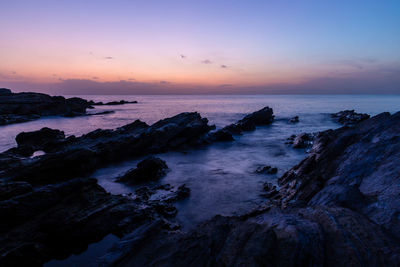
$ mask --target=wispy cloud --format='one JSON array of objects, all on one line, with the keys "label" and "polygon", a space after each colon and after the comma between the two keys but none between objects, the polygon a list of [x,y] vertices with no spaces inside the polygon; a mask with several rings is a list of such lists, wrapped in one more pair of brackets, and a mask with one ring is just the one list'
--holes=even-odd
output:
[{"label": "wispy cloud", "polygon": [[188,56],[186,56],[182,54],[179,56],[183,59],[184,59]]},{"label": "wispy cloud", "polygon": [[227,67],[228,69],[228,66],[223,64],[219,67],[226,69]]},{"label": "wispy cloud", "polygon": [[114,58],[110,56],[106,56],[108,57],[104,57],[104,59],[108,60],[112,60]]},{"label": "wispy cloud", "polygon": [[210,60],[206,59],[206,60],[201,61],[201,63],[206,64],[210,64],[214,63]]}]

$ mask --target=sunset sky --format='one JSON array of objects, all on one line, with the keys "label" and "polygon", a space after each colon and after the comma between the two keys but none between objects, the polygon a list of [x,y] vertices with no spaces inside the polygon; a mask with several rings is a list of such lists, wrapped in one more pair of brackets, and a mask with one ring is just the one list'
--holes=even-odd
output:
[{"label": "sunset sky", "polygon": [[7,87],[17,91],[39,91],[56,94],[170,94],[235,93],[239,94],[272,93],[400,93],[400,1],[341,0],[329,1],[318,0],[244,1],[229,0],[175,1],[164,0],[130,1],[40,1],[0,0],[0,87]]}]

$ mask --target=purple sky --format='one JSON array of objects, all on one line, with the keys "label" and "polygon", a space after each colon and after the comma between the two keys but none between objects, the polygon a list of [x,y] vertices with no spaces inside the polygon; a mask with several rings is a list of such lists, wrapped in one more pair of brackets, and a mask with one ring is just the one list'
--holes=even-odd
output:
[{"label": "purple sky", "polygon": [[54,94],[287,94],[330,94],[339,93],[400,94],[400,1],[388,1],[356,0],[316,1],[287,0],[279,1],[224,1],[220,0],[190,1],[119,1],[37,1],[3,0],[0,9],[0,87],[7,87],[17,91],[38,91]]}]

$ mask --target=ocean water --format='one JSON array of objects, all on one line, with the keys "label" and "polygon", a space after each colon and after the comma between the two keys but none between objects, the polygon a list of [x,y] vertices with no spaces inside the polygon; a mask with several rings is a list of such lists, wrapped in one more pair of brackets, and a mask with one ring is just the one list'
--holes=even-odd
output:
[{"label": "ocean water", "polygon": [[[185,184],[191,189],[191,195],[186,199],[174,204],[178,209],[176,221],[182,224],[183,229],[190,229],[198,223],[218,214],[227,215],[240,214],[251,210],[264,202],[262,187],[264,182],[276,183],[278,177],[305,157],[306,151],[292,148],[284,143],[290,135],[305,132],[316,132],[341,127],[331,120],[329,114],[346,109],[351,109],[373,115],[386,111],[393,113],[400,110],[400,96],[354,96],[350,95],[298,96],[240,95],[242,96],[79,96],[91,100],[99,101],[130,100],[137,100],[139,104],[130,104],[119,106],[101,106],[89,112],[113,110],[114,114],[71,118],[50,117],[30,122],[0,127],[0,152],[16,145],[14,138],[19,132],[37,130],[43,127],[61,129],[68,135],[80,135],[99,128],[115,128],[139,119],[149,124],[164,118],[188,111],[197,111],[219,128],[238,120],[247,114],[268,106],[273,108],[276,119],[274,123],[236,137],[234,142],[224,142],[196,149],[176,151],[154,155],[165,160],[170,169],[165,177],[161,178],[158,184],[168,183],[174,186]],[[116,183],[114,179],[136,165],[143,158],[136,158],[99,169],[90,176],[98,178],[98,183],[108,191],[115,194],[131,194],[137,187]],[[278,168],[278,173],[274,175],[255,174],[255,169],[265,165],[270,165]],[[82,266],[81,262],[87,262],[87,255],[97,254],[90,249],[80,256],[72,256],[73,265]],[[296,115],[300,117],[300,122],[296,124],[289,124],[288,119]],[[57,261],[46,266],[60,266],[61,262]],[[110,241],[105,241],[99,247],[109,246]],[[64,264],[71,265],[71,257]]]}]

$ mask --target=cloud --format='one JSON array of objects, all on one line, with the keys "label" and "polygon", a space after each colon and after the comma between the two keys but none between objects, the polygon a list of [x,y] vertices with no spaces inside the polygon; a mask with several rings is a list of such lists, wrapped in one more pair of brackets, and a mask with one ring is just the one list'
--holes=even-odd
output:
[{"label": "cloud", "polygon": [[212,64],[213,62],[207,59],[200,62],[203,64]]},{"label": "cloud", "polygon": [[92,79],[96,80],[100,78],[96,76],[94,76],[93,75]]},{"label": "cloud", "polygon": [[108,57],[104,57],[104,59],[108,60],[112,60],[114,58],[110,56],[106,56]]},{"label": "cloud", "polygon": [[219,67],[226,69],[227,67],[228,69],[228,66],[223,64]]},{"label": "cloud", "polygon": [[179,56],[183,59],[187,58],[186,57],[186,56],[182,54]]}]

